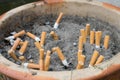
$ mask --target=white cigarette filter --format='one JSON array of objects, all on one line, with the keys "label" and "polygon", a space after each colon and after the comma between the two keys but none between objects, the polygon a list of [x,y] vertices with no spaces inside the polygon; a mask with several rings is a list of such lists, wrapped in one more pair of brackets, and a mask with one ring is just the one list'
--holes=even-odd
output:
[{"label": "white cigarette filter", "polygon": [[22,46],[20,50],[19,49],[19,54],[22,55],[24,54],[26,50],[28,45],[28,41],[25,41]]},{"label": "white cigarette filter", "polygon": [[17,33],[12,36],[10,36],[4,39],[9,40],[11,40],[23,35],[26,33],[25,30],[23,30]]},{"label": "white cigarette filter", "polygon": [[40,41],[40,38],[29,32],[27,32],[26,35],[38,42]]},{"label": "white cigarette filter", "polygon": [[51,31],[50,34],[53,38],[54,40],[58,40],[59,38],[57,34],[53,31]]},{"label": "white cigarette filter", "polygon": [[44,71],[44,60],[42,59],[40,59],[39,63],[39,67],[40,71]]},{"label": "white cigarette filter", "polygon": [[47,33],[46,32],[42,32],[41,35],[41,42],[40,40],[41,47],[43,47],[45,43],[46,35]]},{"label": "white cigarette filter", "polygon": [[56,21],[54,25],[54,29],[57,29],[59,25],[61,19],[62,19],[63,14],[62,11],[59,15],[59,16]]},{"label": "white cigarette filter", "polygon": [[89,65],[89,67],[94,66],[95,63],[99,55],[99,52],[95,50],[91,58]]},{"label": "white cigarette filter", "polygon": [[44,68],[45,71],[48,71],[50,63],[50,59],[51,57],[47,55],[46,55]]},{"label": "white cigarette filter", "polygon": [[40,59],[42,59],[43,61],[44,57],[44,49],[41,48],[40,51]]},{"label": "white cigarette filter", "polygon": [[22,40],[19,38],[17,38],[14,43],[11,49],[11,50],[15,51],[19,44],[19,42]]},{"label": "white cigarette filter", "polygon": [[96,48],[100,48],[100,35],[98,34],[101,34],[97,31],[95,34],[95,36]]},{"label": "white cigarette filter", "polygon": [[80,29],[81,36],[83,37],[83,43],[86,43],[86,34],[84,29]]},{"label": "white cigarette filter", "polygon": [[81,36],[79,37],[79,41],[78,48],[79,52],[82,52],[83,50],[83,36]]},{"label": "white cigarette filter", "polygon": [[23,63],[23,65],[25,68],[38,69],[39,69],[39,65],[38,64],[30,63]]},{"label": "white cigarette filter", "polygon": [[94,44],[95,36],[95,32],[94,31],[90,31],[90,44]]},{"label": "white cigarette filter", "polygon": [[56,53],[57,52],[59,57],[63,64],[63,65],[68,67],[69,66],[68,63],[61,50],[59,47],[54,48],[56,49]]},{"label": "white cigarette filter", "polygon": [[100,55],[97,60],[95,64],[96,65],[100,63],[104,60],[104,56]]},{"label": "white cigarette filter", "polygon": [[9,55],[16,61],[18,61],[18,59],[13,50],[10,49],[8,52]]},{"label": "white cigarette filter", "polygon": [[106,35],[104,39],[104,48],[107,49],[108,49],[109,45],[110,36],[108,35]]},{"label": "white cigarette filter", "polygon": [[85,33],[86,31],[86,38],[90,33],[90,24],[86,24],[86,28]]}]

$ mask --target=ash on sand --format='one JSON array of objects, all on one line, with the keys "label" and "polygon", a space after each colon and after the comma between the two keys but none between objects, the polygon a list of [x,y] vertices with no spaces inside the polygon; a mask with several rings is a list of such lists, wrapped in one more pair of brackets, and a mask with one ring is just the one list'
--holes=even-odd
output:
[{"label": "ash on sand", "polygon": [[[98,30],[103,32],[101,44],[101,49],[99,49],[99,53],[105,57],[105,60],[109,59],[115,55],[116,53],[120,51],[120,45],[117,44],[120,44],[120,40],[119,40],[117,35],[118,33],[115,28],[113,30],[113,26],[112,26],[107,23],[101,21],[94,18],[85,17],[73,16],[65,16],[63,17],[59,27],[55,32],[58,34],[60,39],[55,41],[50,35],[49,33],[53,30],[53,26],[55,21],[57,18],[57,16],[50,15],[46,15],[44,16],[40,17],[33,20],[27,24],[25,25],[18,26],[18,28],[13,30],[17,32],[18,32],[22,30],[25,30],[30,32],[34,34],[39,37],[40,37],[42,31],[46,31],[47,32],[47,36],[45,45],[44,47],[45,51],[50,50],[54,47],[59,46],[61,49],[66,58],[70,65],[68,68],[64,67],[61,62],[57,54],[58,53],[55,53],[51,54],[51,61],[49,69],[51,71],[57,71],[72,70],[76,68],[77,62],[78,41],[79,39],[80,33],[80,29],[84,29],[86,24],[89,23],[91,26],[91,30],[93,30],[93,29],[97,31]],[[34,63],[38,63],[39,59],[39,52],[35,46],[34,43],[35,41],[32,39],[26,36],[22,37],[23,40],[28,40],[29,42],[26,52],[24,54],[27,60],[26,62],[27,62],[31,59],[33,59]],[[90,45],[89,42],[89,37],[87,37],[87,42],[84,46],[84,50],[83,53],[86,57],[85,67],[88,67],[90,59],[92,55],[94,50],[95,50],[95,45]],[[19,63],[14,61],[7,53],[7,52],[11,47],[8,42],[4,41],[3,40],[2,44],[4,44],[2,47],[2,55],[11,61],[17,63],[15,64],[19,64]],[[107,50],[103,49],[103,40],[105,35],[110,35],[109,49]],[[16,51],[16,55],[18,55],[18,51]],[[19,49],[20,48],[16,49],[19,50]],[[11,33],[6,33],[9,34]]]}]

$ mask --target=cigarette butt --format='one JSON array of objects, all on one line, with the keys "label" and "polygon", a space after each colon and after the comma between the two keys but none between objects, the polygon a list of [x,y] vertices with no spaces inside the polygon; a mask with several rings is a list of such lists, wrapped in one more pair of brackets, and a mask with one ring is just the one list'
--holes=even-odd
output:
[{"label": "cigarette butt", "polygon": [[86,43],[86,34],[84,29],[80,29],[81,35],[83,38],[83,43]]},{"label": "cigarette butt", "polygon": [[90,24],[86,24],[86,28],[85,33],[86,31],[86,35],[87,37],[90,33]]},{"label": "cigarette butt", "polygon": [[95,64],[96,65],[100,63],[104,60],[104,56],[100,55]]},{"label": "cigarette butt", "polygon": [[21,61],[25,61],[25,57],[24,56],[20,56],[19,58]]},{"label": "cigarette butt", "polygon": [[26,50],[28,45],[28,41],[25,41],[22,46],[20,50],[19,49],[19,54],[23,55]]},{"label": "cigarette butt", "polygon": [[96,48],[100,48],[100,39],[99,32],[96,32],[95,35],[96,47]]},{"label": "cigarette butt", "polygon": [[38,64],[30,63],[24,63],[23,66],[27,68],[35,69],[39,69],[39,65]]},{"label": "cigarette butt", "polygon": [[42,72],[44,69],[44,63],[43,59],[40,59],[39,64],[39,68]]},{"label": "cigarette butt", "polygon": [[78,63],[80,59],[80,55],[82,55],[82,52],[78,52],[77,54],[78,60]]},{"label": "cigarette butt", "polygon": [[46,56],[50,56],[51,55],[51,51],[49,50],[48,49]]},{"label": "cigarette butt", "polygon": [[80,35],[79,40],[78,49],[82,51],[83,49],[83,37],[81,36]]},{"label": "cigarette butt", "polygon": [[79,62],[77,63],[83,63],[84,66],[85,61],[85,57],[86,59],[85,55],[79,55]]},{"label": "cigarette butt", "polygon": [[23,45],[24,42],[20,41],[22,42],[19,42],[19,45]]},{"label": "cigarette butt", "polygon": [[22,40],[19,38],[17,38],[13,45],[11,49],[14,51],[16,50],[16,49],[19,44],[19,42]]},{"label": "cigarette butt", "polygon": [[55,52],[56,51],[56,47],[53,47],[52,50],[52,52]]},{"label": "cigarette butt", "polygon": [[16,38],[25,34],[26,33],[25,30],[23,30],[19,32],[15,34],[14,35],[15,39]]},{"label": "cigarette butt", "polygon": [[56,23],[58,23],[59,24],[61,19],[62,19],[63,14],[62,11],[59,15],[59,16],[56,21]]},{"label": "cigarette butt", "polygon": [[90,44],[94,44],[95,36],[95,32],[94,31],[90,31]]},{"label": "cigarette butt", "polygon": [[45,43],[46,36],[46,32],[42,32],[41,36],[41,40],[40,43],[42,47],[43,47],[43,46]]},{"label": "cigarette butt", "polygon": [[39,42],[36,42],[34,43],[36,47],[40,50],[41,48],[41,46]]},{"label": "cigarette butt", "polygon": [[9,50],[8,53],[15,61],[18,61],[18,59],[13,50]]},{"label": "cigarette butt", "polygon": [[33,63],[33,59],[30,59],[29,62],[32,63]]},{"label": "cigarette butt", "polygon": [[98,56],[99,56],[99,52],[95,50],[91,58],[89,66],[94,66],[95,63]]},{"label": "cigarette butt", "polygon": [[104,48],[107,49],[108,49],[110,37],[109,35],[106,35],[104,39]]},{"label": "cigarette butt", "polygon": [[78,64],[77,65],[76,69],[82,69],[84,65],[80,63]]},{"label": "cigarette butt", "polygon": [[44,49],[40,49],[40,59],[44,59]]},{"label": "cigarette butt", "polygon": [[53,38],[54,40],[58,40],[59,38],[57,34],[53,31],[51,31],[50,34]]},{"label": "cigarette butt", "polygon": [[102,31],[98,31],[100,40],[101,43],[102,34]]},{"label": "cigarette butt", "polygon": [[44,70],[47,71],[48,71],[50,63],[50,56],[47,56],[46,54],[45,63]]}]

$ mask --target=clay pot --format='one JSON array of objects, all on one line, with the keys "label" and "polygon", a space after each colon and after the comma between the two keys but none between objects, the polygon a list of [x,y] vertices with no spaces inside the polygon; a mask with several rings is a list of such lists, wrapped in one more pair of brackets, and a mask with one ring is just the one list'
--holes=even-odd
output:
[{"label": "clay pot", "polygon": [[[110,4],[98,2],[97,1],[75,0],[46,0],[44,1],[36,2],[28,4],[22,6],[9,11],[1,16],[0,17],[0,40],[3,40],[4,38],[4,34],[8,31],[13,29],[22,24],[25,24],[37,16],[42,16],[42,14],[57,14],[62,11],[65,14],[83,16],[87,16],[102,20],[102,21],[107,22],[112,25],[116,27],[113,28],[116,28],[119,32],[120,30],[120,8],[114,6]],[[0,73],[5,75],[15,80],[119,80],[120,78],[120,62],[119,57],[120,59],[120,53],[119,53],[109,60],[106,61],[100,64],[95,67],[87,68],[79,70],[67,71],[62,71],[58,72],[50,71],[49,72],[23,68],[22,66],[17,65],[12,62],[11,62],[5,58],[1,55],[0,56]],[[14,27],[9,27],[12,26]],[[120,38],[119,36],[118,38]],[[14,24],[11,24],[12,23]]]}]

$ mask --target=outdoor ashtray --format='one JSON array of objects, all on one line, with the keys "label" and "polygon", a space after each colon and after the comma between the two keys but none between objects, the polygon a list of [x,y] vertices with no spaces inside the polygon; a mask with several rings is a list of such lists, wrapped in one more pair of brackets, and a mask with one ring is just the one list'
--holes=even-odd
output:
[{"label": "outdoor ashtray", "polygon": [[[78,41],[74,46],[78,48],[76,53],[77,59],[77,63],[74,69],[75,70],[63,71],[48,71],[51,64],[51,60],[53,55],[58,55],[57,59],[59,59],[60,65],[62,65],[66,67],[69,67],[71,63],[66,56],[64,51],[60,46],[55,46],[50,50],[45,51],[46,48],[45,45],[48,41],[49,43],[48,39],[50,39],[55,42],[61,40],[62,38],[60,34],[59,32],[58,34],[59,28],[60,30],[62,26],[58,26],[62,23],[61,21],[63,17],[64,19],[64,15],[86,17],[92,17],[96,19],[98,19],[109,24],[113,26],[113,30],[119,34],[114,37],[118,39],[116,40],[120,40],[119,33],[120,29],[120,8],[114,6],[110,4],[98,2],[97,1],[79,0],[45,0],[43,1],[35,2],[21,6],[12,10],[11,10],[4,14],[0,16],[0,30],[1,36],[0,34],[1,41],[5,39],[9,41],[11,46],[8,50],[10,57],[19,62],[23,64],[19,65],[18,65],[10,61],[4,57],[3,56],[1,51],[0,60],[0,73],[4,75],[4,79],[7,78],[15,80],[68,80],[119,80],[120,72],[119,74],[120,66],[120,59],[119,61],[120,54],[119,52],[110,59],[104,61],[105,57],[105,56],[100,54],[99,49],[103,49],[107,51],[109,49],[109,45],[111,38],[111,36],[106,33],[106,34],[101,30],[94,30],[92,26],[91,26],[93,24],[86,23],[84,28],[81,28],[78,30],[80,34],[77,39]],[[51,31],[41,31],[41,34],[38,35],[37,33],[33,33],[28,30],[32,29],[30,26],[27,31],[22,28],[21,31],[19,30],[15,33],[11,35],[5,34],[11,32],[20,27],[21,25],[26,24],[34,19],[39,16],[43,16],[43,14],[46,15],[50,14],[55,15],[57,15],[56,20],[54,18],[53,23],[54,21]],[[34,41],[34,46],[38,52],[39,56],[38,54],[39,59],[38,64],[34,63],[35,62],[31,60],[32,54],[28,57],[27,58],[23,55],[28,55],[25,53],[28,48],[30,42],[27,39]],[[85,68],[84,69],[85,64],[85,60],[88,56],[84,54],[84,46],[86,42],[89,42],[89,46],[90,45],[94,46],[95,50],[94,49],[91,58],[90,56],[89,66]],[[19,54],[14,54],[17,49]],[[25,62],[29,57],[30,62]],[[48,23],[45,25],[49,27],[49,24]],[[23,37],[27,37],[25,41]],[[103,41],[100,39],[104,38]],[[0,47],[2,46],[2,42],[1,44]],[[75,38],[70,38],[73,39]]]}]

